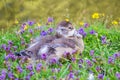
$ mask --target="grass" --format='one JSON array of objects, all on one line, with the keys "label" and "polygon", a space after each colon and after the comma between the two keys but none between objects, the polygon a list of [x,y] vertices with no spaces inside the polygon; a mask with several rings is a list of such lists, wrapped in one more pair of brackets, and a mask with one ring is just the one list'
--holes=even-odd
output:
[{"label": "grass", "polygon": [[[120,54],[119,57],[115,58],[114,59],[111,63],[108,63],[109,57],[112,56],[119,51],[120,51],[120,30],[116,30],[115,28],[111,28],[107,29],[105,25],[100,22],[95,22],[97,23],[88,23],[91,25],[86,28],[85,29],[84,25],[79,26],[79,25],[75,27],[78,29],[81,27],[84,28],[84,29],[87,34],[85,38],[84,39],[85,49],[82,55],[76,57],[80,58],[76,60],[75,61],[65,62],[62,64],[56,64],[52,66],[46,66],[44,62],[44,61],[39,62],[42,63],[42,67],[41,67],[40,71],[36,71],[36,63],[33,67],[33,70],[31,71],[26,68],[26,66],[28,66],[27,62],[20,63],[18,58],[14,60],[11,59],[11,57],[7,60],[5,60],[5,56],[9,54],[9,51],[5,51],[5,50],[1,48],[0,51],[0,61],[1,67],[0,65],[0,70],[1,72],[4,68],[8,74],[7,76],[6,74],[6,80],[18,78],[19,79],[25,79],[26,77],[30,77],[30,80],[34,80],[45,79],[53,80],[56,78],[57,80],[66,78],[71,77],[74,79],[72,80],[78,79],[83,80],[87,80],[88,77],[90,72],[94,72],[93,73],[95,80],[97,80],[99,74],[104,74],[104,80],[110,79],[111,80],[117,80],[117,78],[116,73],[120,73]],[[13,44],[11,47],[12,52],[15,53],[13,52],[19,51],[25,49],[25,44],[22,45],[21,42],[23,38],[25,42],[27,45],[30,41],[30,39],[35,37],[39,35],[41,30],[34,30],[34,34],[30,34],[28,30],[31,29],[33,29],[38,26],[35,24],[31,26],[27,25],[28,27],[22,35],[16,35],[16,33],[15,33],[19,28],[19,27],[14,29],[11,31],[1,31],[0,34],[0,43],[1,45],[4,44],[8,45],[8,41],[10,40],[14,43]],[[48,28],[53,27],[54,29],[55,25],[53,22],[51,25],[45,25],[43,26],[43,30],[48,30]],[[106,44],[102,44],[101,39],[102,36],[106,36]],[[16,68],[18,65],[22,67],[22,71],[21,74],[17,68]],[[12,46],[17,46],[17,50],[15,51],[13,50]],[[95,34],[90,34],[90,31],[93,30],[97,33]],[[90,53],[91,50],[94,50],[94,55],[91,56]],[[80,61],[79,59],[83,59],[83,63],[78,62]],[[88,65],[90,64],[85,61],[88,60],[89,60],[91,65],[93,66]],[[100,67],[100,71],[99,69],[97,72],[96,67]],[[33,76],[32,73],[30,76],[30,72],[34,72]],[[13,73],[10,75],[9,71]],[[1,74],[0,79],[2,75],[3,74]],[[10,70],[9,68],[10,66]],[[11,76],[12,75],[14,76]]]}]

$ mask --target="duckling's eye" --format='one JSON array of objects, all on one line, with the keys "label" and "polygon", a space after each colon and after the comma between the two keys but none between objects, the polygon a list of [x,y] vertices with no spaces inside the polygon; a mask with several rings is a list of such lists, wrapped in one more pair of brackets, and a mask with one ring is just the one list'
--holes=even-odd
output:
[{"label": "duckling's eye", "polygon": [[65,31],[65,29],[60,29],[63,31]]},{"label": "duckling's eye", "polygon": [[70,27],[68,28],[71,30],[74,28]]}]

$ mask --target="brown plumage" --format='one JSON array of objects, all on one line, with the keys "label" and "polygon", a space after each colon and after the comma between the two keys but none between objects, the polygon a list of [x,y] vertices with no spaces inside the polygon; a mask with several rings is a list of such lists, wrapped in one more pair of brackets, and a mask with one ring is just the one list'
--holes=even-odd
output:
[{"label": "brown plumage", "polygon": [[[61,22],[57,25],[56,32],[56,34],[54,36],[50,35],[49,35],[42,37],[38,37],[38,38],[33,40],[33,41],[27,49],[25,49],[25,53],[31,57],[36,57],[34,58],[39,59],[39,56],[43,53],[45,53],[49,55],[47,60],[50,60],[52,57],[53,56],[59,59],[62,58],[62,57],[64,53],[64,52],[68,52],[72,53],[73,50],[79,50],[81,54],[83,52],[84,48],[84,44],[82,38],[83,37],[79,34],[77,32],[72,24],[72,23],[65,21],[63,21]],[[29,52],[33,53],[31,54],[27,53]]]}]

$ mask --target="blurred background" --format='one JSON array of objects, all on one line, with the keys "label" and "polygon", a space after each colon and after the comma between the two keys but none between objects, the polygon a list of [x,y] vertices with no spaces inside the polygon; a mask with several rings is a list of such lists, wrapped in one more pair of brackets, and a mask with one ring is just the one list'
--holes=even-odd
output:
[{"label": "blurred background", "polygon": [[14,26],[15,20],[17,20],[22,23],[23,22],[28,20],[32,20],[40,22],[44,22],[46,21],[48,17],[53,17],[56,22],[64,19],[68,18],[75,22],[75,23],[79,23],[80,21],[84,21],[91,20],[91,15],[96,12],[100,13],[104,13],[104,14],[109,16],[114,19],[120,19],[120,0],[0,0],[0,29]]}]

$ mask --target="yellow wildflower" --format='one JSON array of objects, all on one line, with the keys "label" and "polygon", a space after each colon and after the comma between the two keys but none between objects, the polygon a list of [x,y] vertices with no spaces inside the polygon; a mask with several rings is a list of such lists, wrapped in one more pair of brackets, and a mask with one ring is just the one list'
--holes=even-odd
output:
[{"label": "yellow wildflower", "polygon": [[24,30],[28,29],[27,24],[24,28]]},{"label": "yellow wildflower", "polygon": [[65,19],[65,21],[69,22],[69,19]]},{"label": "yellow wildflower", "polygon": [[20,22],[16,19],[14,23],[17,24]]},{"label": "yellow wildflower", "polygon": [[97,19],[100,18],[100,17],[99,13],[94,13],[92,16],[93,19]]},{"label": "yellow wildflower", "polygon": [[114,21],[112,21],[113,26],[114,25],[118,25],[118,23],[115,19]]},{"label": "yellow wildflower", "polygon": [[80,22],[80,25],[83,26],[84,24],[84,22]]},{"label": "yellow wildflower", "polygon": [[41,24],[39,23],[37,23],[37,26],[41,26]]}]

